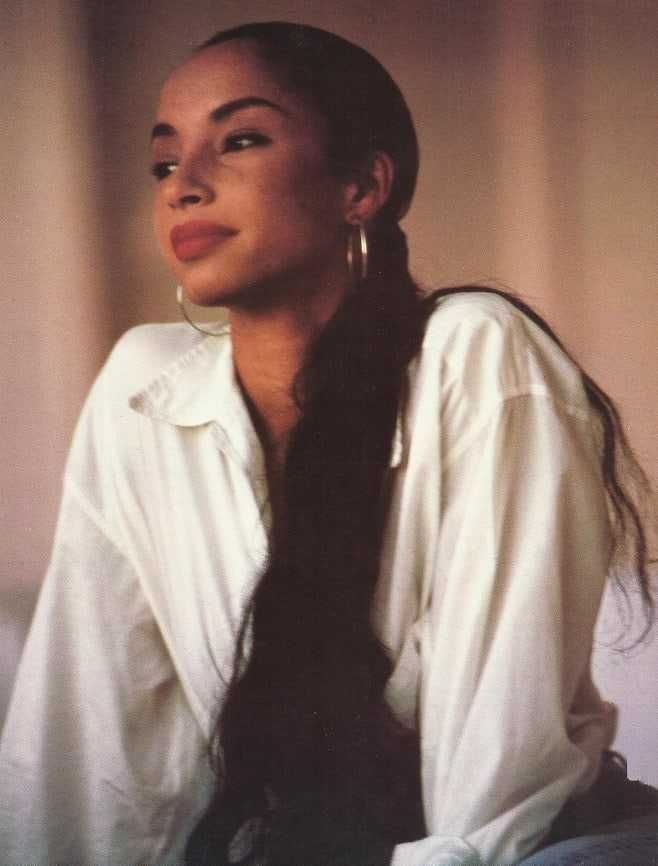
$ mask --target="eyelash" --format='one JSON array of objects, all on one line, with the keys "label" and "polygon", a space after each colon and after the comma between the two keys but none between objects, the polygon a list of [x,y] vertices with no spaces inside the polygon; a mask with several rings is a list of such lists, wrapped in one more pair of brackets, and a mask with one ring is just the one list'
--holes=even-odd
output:
[{"label": "eyelash", "polygon": [[[238,152],[253,147],[262,146],[270,143],[270,139],[260,133],[252,132],[242,132],[229,135],[224,141],[222,153]],[[150,171],[157,181],[163,180],[172,174],[178,163],[174,160],[162,160],[153,164]]]},{"label": "eyelash", "polygon": [[[247,149],[252,146],[260,146],[269,143],[270,139],[260,133],[252,132],[233,133],[226,138],[224,146],[224,152],[238,151]],[[238,144],[245,141],[250,142],[245,146]]]},{"label": "eyelash", "polygon": [[172,173],[176,166],[176,162],[172,160],[168,160],[164,161],[158,161],[152,165],[150,171],[154,178],[158,181],[164,180],[167,177]]}]

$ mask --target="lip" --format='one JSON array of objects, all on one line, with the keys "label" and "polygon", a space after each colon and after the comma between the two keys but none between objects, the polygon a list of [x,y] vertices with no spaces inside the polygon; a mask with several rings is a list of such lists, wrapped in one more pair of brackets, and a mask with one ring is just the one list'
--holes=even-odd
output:
[{"label": "lip", "polygon": [[180,261],[189,261],[203,256],[218,244],[237,233],[236,231],[222,225],[203,220],[196,220],[176,225],[170,232],[170,239],[174,253]]}]

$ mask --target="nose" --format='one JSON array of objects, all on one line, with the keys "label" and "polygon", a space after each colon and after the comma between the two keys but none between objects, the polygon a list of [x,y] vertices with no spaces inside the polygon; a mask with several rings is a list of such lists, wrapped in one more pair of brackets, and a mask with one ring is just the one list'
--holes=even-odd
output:
[{"label": "nose", "polygon": [[207,204],[214,200],[215,194],[210,175],[210,168],[203,152],[180,159],[176,168],[167,181],[167,202],[172,209],[184,209],[191,206]]}]

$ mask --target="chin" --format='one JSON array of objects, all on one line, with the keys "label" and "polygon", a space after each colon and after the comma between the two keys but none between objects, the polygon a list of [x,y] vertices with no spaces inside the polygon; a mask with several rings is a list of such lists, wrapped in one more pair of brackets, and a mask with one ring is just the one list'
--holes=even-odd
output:
[{"label": "chin", "polygon": [[[243,291],[239,281],[229,280],[225,274],[219,279],[215,269],[193,268],[176,268],[175,273],[178,283],[183,286],[186,298],[192,303],[205,307],[224,306]],[[205,269],[211,273],[204,273]]]},{"label": "chin", "polygon": [[218,291],[216,287],[212,289],[204,289],[192,288],[183,281],[180,282],[184,290],[185,298],[191,303],[201,307],[215,307],[224,305],[226,296],[224,292]]},{"label": "chin", "polygon": [[192,274],[188,272],[184,275],[179,273],[178,280],[183,287],[186,297],[191,303],[204,307],[215,307],[240,308],[251,311],[270,309],[285,301],[287,293],[279,278],[258,278],[254,275],[232,276],[224,272],[220,281],[214,272],[214,278],[198,273]]},{"label": "chin", "polygon": [[195,281],[179,280],[183,287],[186,299],[191,303],[201,307],[218,307],[252,309],[264,306],[268,297],[267,305],[271,304],[271,297],[266,290],[257,285],[231,284],[224,282],[220,286],[216,282],[211,285],[201,284]]}]

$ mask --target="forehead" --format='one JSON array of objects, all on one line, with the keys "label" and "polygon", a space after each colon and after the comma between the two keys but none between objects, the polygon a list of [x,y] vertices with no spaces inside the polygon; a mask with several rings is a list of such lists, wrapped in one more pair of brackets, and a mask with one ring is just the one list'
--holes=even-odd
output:
[{"label": "forehead", "polygon": [[267,98],[285,107],[307,112],[313,109],[303,97],[286,86],[283,76],[275,67],[260,56],[254,43],[249,40],[232,40],[202,50],[177,67],[165,82],[162,88],[158,105],[158,115],[163,117],[167,114],[196,108],[201,112],[215,108],[219,104],[247,96],[257,96]]}]

